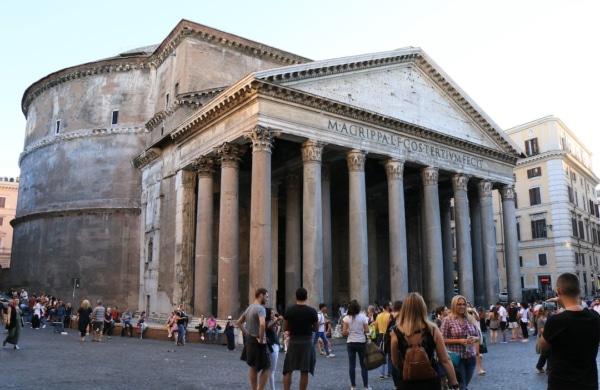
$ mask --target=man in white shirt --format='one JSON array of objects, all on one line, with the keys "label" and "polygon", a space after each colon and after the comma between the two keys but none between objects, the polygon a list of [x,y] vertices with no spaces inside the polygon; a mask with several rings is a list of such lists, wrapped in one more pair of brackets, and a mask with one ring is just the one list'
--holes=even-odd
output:
[{"label": "man in white shirt", "polygon": [[528,305],[526,303],[522,303],[520,308],[519,311],[519,316],[520,324],[522,332],[523,339],[522,342],[528,342],[529,334],[528,330],[529,322],[529,316],[530,314]]},{"label": "man in white shirt", "polygon": [[335,354],[330,353],[328,340],[326,336],[326,328],[327,320],[326,316],[327,310],[327,305],[322,302],[319,306],[319,311],[317,312],[318,322],[318,331],[314,335],[313,343],[315,346],[320,338],[322,340],[326,355],[326,357],[335,357]]},{"label": "man in white shirt", "polygon": [[508,313],[505,307],[499,302],[498,302],[496,306],[497,306],[498,314],[500,318],[500,330],[502,335],[502,339],[501,343],[507,343],[506,338],[505,329],[506,331],[508,320],[507,322]]}]

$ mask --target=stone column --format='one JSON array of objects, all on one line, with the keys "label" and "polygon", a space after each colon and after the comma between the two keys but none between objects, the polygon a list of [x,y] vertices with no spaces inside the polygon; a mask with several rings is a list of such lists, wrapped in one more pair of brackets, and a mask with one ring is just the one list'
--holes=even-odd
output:
[{"label": "stone column", "polygon": [[291,173],[287,175],[286,188],[286,224],[285,247],[285,302],[287,306],[295,303],[295,292],[297,288],[301,287],[302,276],[301,267],[301,218],[300,213],[301,207],[300,200],[299,185],[300,179],[298,173]]},{"label": "stone column", "polygon": [[355,149],[347,153],[347,162],[349,173],[349,239],[350,299],[356,299],[364,308],[369,302],[368,258],[367,218],[366,207],[366,193],[365,174],[364,170],[366,157],[364,152]]},{"label": "stone column", "polygon": [[398,160],[388,159],[385,164],[388,187],[389,240],[390,250],[389,255],[391,301],[401,300],[405,298],[409,291],[408,280],[408,264],[405,209],[404,200],[403,171],[403,162]]},{"label": "stone column", "polygon": [[270,304],[273,308],[277,307],[278,277],[279,271],[278,264],[279,266],[279,212],[279,182],[272,182],[271,203],[271,253],[272,265],[271,272],[272,282],[270,288],[268,287],[270,294]]},{"label": "stone column", "polygon": [[322,211],[323,215],[322,219],[323,233],[323,302],[327,304],[331,313],[333,313],[333,270],[332,249],[331,204],[331,192],[330,187],[331,183],[329,166],[323,166],[322,173]]},{"label": "stone column", "polygon": [[323,298],[323,262],[322,197],[321,187],[322,183],[321,172],[322,144],[311,140],[304,142],[302,148],[303,170],[303,205],[302,244],[303,262],[302,283],[308,292],[308,303],[314,307],[318,305]]},{"label": "stone column", "polygon": [[236,316],[239,311],[239,205],[239,161],[241,154],[240,148],[236,144],[224,143],[217,151],[221,161],[221,178],[218,249],[218,318],[225,318],[229,315]]},{"label": "stone column", "polygon": [[492,182],[484,180],[479,183],[479,197],[481,206],[482,248],[483,261],[485,280],[485,304],[489,305],[498,301],[499,297],[499,282],[498,267],[496,253],[496,242],[492,198]]},{"label": "stone column", "polygon": [[[371,303],[378,300],[377,294],[378,286],[377,280],[378,278],[378,269],[377,242],[377,211],[373,208],[367,208],[367,229],[368,251],[368,255],[369,261],[368,265],[369,281],[369,302]],[[375,201],[372,196],[367,203],[373,205]]]},{"label": "stone column", "polygon": [[505,255],[508,299],[511,301],[521,302],[522,298],[522,293],[520,281],[520,276],[519,253],[517,232],[515,206],[515,191],[513,185],[506,185],[501,189],[503,216]]},{"label": "stone column", "polygon": [[435,167],[427,167],[422,169],[423,194],[422,214],[424,238],[423,243],[424,254],[423,271],[427,273],[424,277],[424,292],[428,307],[433,308],[444,304],[444,287],[443,283],[444,277],[442,244],[438,182],[438,169]]},{"label": "stone column", "polygon": [[195,192],[196,176],[194,172],[186,170],[179,170],[176,175],[175,189],[176,193],[175,230],[174,284],[173,288],[172,305],[181,305],[187,310],[191,310],[194,291],[193,274],[194,250],[194,241],[195,231],[194,227],[195,215]]},{"label": "stone column", "polygon": [[442,231],[443,264],[444,276],[444,289],[445,303],[448,305],[454,295],[454,270],[453,247],[451,208],[451,198],[447,197],[440,201],[440,207]]},{"label": "stone column", "polygon": [[483,262],[481,219],[481,208],[479,198],[478,196],[474,196],[469,200],[470,211],[471,233],[471,241],[473,265],[474,292],[475,296],[474,301],[477,306],[483,306],[485,303],[485,276]]},{"label": "stone column", "polygon": [[209,157],[201,157],[194,163],[194,167],[197,172],[198,178],[197,208],[196,221],[196,239],[195,256],[194,279],[194,315],[196,316],[212,314],[212,281],[213,269],[212,265],[213,259],[213,184],[214,160]]},{"label": "stone column", "polygon": [[269,129],[258,126],[247,135],[252,144],[252,166],[251,189],[250,224],[249,276],[249,301],[252,302],[256,288],[272,288],[272,262],[271,253],[272,249],[271,232],[271,157],[272,135]]},{"label": "stone column", "polygon": [[455,224],[459,287],[460,294],[466,297],[469,302],[474,302],[474,297],[473,266],[470,227],[468,192],[468,176],[461,174],[457,174],[452,177],[452,182],[454,194]]}]

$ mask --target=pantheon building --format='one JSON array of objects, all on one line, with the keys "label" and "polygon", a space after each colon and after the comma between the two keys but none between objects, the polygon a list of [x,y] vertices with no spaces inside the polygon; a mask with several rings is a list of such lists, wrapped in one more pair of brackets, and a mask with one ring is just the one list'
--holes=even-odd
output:
[{"label": "pantheon building", "polygon": [[323,302],[332,305],[354,299],[365,305],[369,302],[402,299],[409,291],[421,291],[431,308],[449,301],[456,289],[477,305],[498,301],[499,273],[492,193],[500,190],[508,294],[518,300],[521,293],[515,214],[513,169],[520,152],[506,135],[422,49],[410,47],[384,52],[315,61],[183,19],[159,45],[145,47],[54,72],[31,85],[23,95],[22,108],[27,120],[25,146],[20,158],[21,174],[11,268],[4,282],[69,298],[102,298],[108,304],[163,314],[179,303],[195,314],[235,315],[247,303],[256,287],[268,287],[273,307],[293,302],[296,287],[305,286],[312,304]]}]

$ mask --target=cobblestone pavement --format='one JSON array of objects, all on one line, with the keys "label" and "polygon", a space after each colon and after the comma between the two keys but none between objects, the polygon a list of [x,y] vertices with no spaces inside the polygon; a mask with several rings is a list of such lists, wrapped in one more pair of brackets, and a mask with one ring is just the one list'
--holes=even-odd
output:
[{"label": "cobblestone pavement", "polygon": [[[126,389],[230,389],[249,388],[246,381],[247,369],[245,363],[239,359],[240,349],[230,353],[225,347],[214,345],[189,344],[184,347],[176,347],[171,343],[164,341],[115,337],[102,343],[80,343],[75,330],[68,330],[69,335],[63,336],[53,333],[51,329],[32,330],[26,327],[22,335],[20,351],[14,351],[10,345],[0,350],[0,388],[5,389]],[[483,363],[488,375],[475,377],[469,389],[498,389],[526,390],[545,389],[546,376],[535,373],[534,366],[537,359],[533,343],[515,343],[491,345]],[[315,377],[310,379],[309,388],[314,389],[349,389],[347,358],[344,344],[336,344],[335,349],[337,356],[329,359],[318,356]],[[369,373],[370,384],[373,389],[393,389],[391,379],[378,380],[378,369]],[[282,353],[277,366],[276,387],[281,390]]]}]

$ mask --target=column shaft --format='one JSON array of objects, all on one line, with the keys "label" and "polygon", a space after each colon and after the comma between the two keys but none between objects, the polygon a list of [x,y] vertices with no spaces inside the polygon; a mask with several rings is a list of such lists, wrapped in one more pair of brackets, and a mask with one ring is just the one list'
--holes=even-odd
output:
[{"label": "column shaft", "polygon": [[198,173],[197,213],[196,216],[196,239],[195,256],[194,279],[194,315],[196,316],[213,314],[212,309],[213,241],[213,159],[206,157],[202,157],[195,162],[194,167]]},{"label": "column shaft", "polygon": [[521,302],[522,298],[522,291],[520,281],[520,272],[518,240],[517,234],[514,185],[504,186],[501,191],[503,215],[505,255],[508,299],[511,301]]},{"label": "column shaft", "polygon": [[474,298],[473,265],[470,229],[468,192],[468,177],[461,174],[456,174],[452,179],[454,195],[455,224],[458,270],[459,286],[460,294],[466,297],[469,302],[473,302]]},{"label": "column shaft", "polygon": [[321,169],[322,144],[309,140],[304,143],[302,147],[303,169],[303,221],[302,228],[303,234],[302,238],[303,262],[303,286],[308,292],[308,303],[313,306],[317,306],[323,298],[323,262],[322,197],[321,184],[322,186]]},{"label": "column shaft", "polygon": [[272,262],[271,275],[272,282],[269,290],[271,299],[270,299],[272,307],[277,307],[277,292],[279,287],[278,283],[279,265],[279,197],[278,195],[279,189],[278,183],[273,183],[271,198],[271,258]]},{"label": "column shaft", "polygon": [[390,292],[392,301],[401,300],[405,298],[408,293],[408,265],[406,225],[403,178],[403,162],[401,161],[390,159],[385,164],[388,187],[389,236],[390,254],[389,252],[390,280]]},{"label": "column shaft", "polygon": [[217,149],[221,159],[221,178],[218,249],[218,318],[225,318],[229,315],[237,315],[239,311],[239,197],[239,162],[240,150],[236,145],[227,143]]},{"label": "column shaft", "polygon": [[485,303],[485,275],[483,263],[482,241],[481,218],[481,205],[478,195],[470,198],[469,204],[470,208],[471,236],[472,255],[473,263],[474,294],[475,296],[474,301],[477,306],[483,306]]},{"label": "column shaft", "polygon": [[455,294],[454,291],[454,269],[453,246],[451,208],[451,198],[446,198],[441,200],[441,212],[442,236],[444,280],[444,289],[445,303],[448,305]]},{"label": "column shaft", "polygon": [[369,304],[368,255],[366,197],[365,173],[364,170],[366,157],[364,152],[357,150],[352,150],[347,155],[347,162],[349,173],[349,242],[350,288],[350,299],[356,299],[363,307]]},{"label": "column shaft", "polygon": [[194,240],[195,232],[194,228],[195,212],[195,186],[196,176],[194,172],[183,170],[179,170],[176,175],[176,189],[175,234],[174,286],[172,300],[173,305],[181,305],[187,310],[192,310],[193,290],[193,284]]},{"label": "column shaft", "polygon": [[289,306],[295,302],[295,292],[297,288],[301,286],[302,275],[301,264],[301,216],[300,212],[301,208],[299,188],[299,183],[300,179],[297,173],[288,174],[286,186],[286,224],[285,247],[285,303]]},{"label": "column shaft", "polygon": [[422,170],[423,192],[423,207],[422,211],[424,228],[424,257],[423,270],[428,273],[424,277],[424,292],[428,307],[432,308],[444,304],[444,286],[442,282],[444,279],[443,258],[440,215],[439,193],[438,188],[438,169],[434,167],[427,167]]},{"label": "column shaft", "polygon": [[322,173],[322,209],[323,215],[322,219],[323,233],[323,302],[327,304],[331,313],[333,313],[333,276],[332,249],[331,204],[331,188],[330,190],[331,181],[329,167],[323,166]]},{"label": "column shaft", "polygon": [[272,135],[268,129],[259,126],[247,135],[252,142],[252,167],[251,190],[250,229],[249,274],[249,302],[254,299],[255,290],[259,288],[272,288],[272,262],[271,253],[272,249],[271,232],[271,151]]},{"label": "column shaft", "polygon": [[496,253],[496,242],[494,220],[493,215],[492,192],[492,183],[488,181],[483,181],[479,183],[479,195],[481,207],[482,243],[482,249],[485,280],[485,304],[489,305],[498,301],[499,297],[499,284],[498,267]]}]

